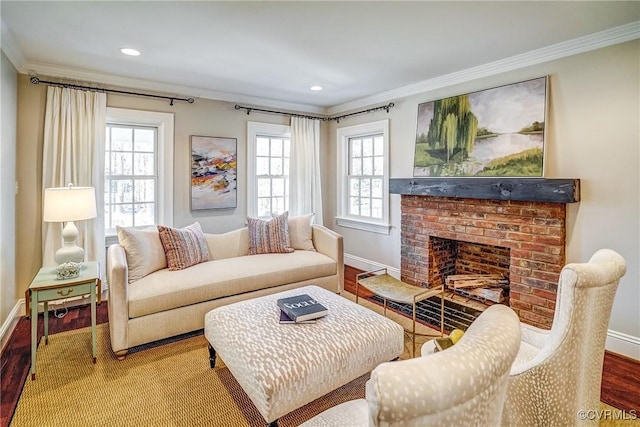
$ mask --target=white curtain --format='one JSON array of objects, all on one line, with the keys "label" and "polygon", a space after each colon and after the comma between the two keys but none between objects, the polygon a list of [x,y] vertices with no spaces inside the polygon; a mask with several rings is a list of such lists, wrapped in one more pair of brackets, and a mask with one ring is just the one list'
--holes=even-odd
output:
[{"label": "white curtain", "polygon": [[291,145],[289,178],[290,182],[289,186],[290,190],[289,209],[291,215],[299,215],[315,213],[314,220],[316,224],[323,225],[321,184],[320,175],[320,125],[318,120],[296,117],[291,117]]},{"label": "white curtain", "polygon": [[[104,165],[106,114],[106,94],[58,87],[49,86],[47,92],[44,132],[43,163],[43,179],[42,183],[43,193],[45,188],[62,187],[70,183],[76,186],[86,186],[95,188],[98,217],[92,220],[78,221],[76,225],[79,231],[77,245],[85,249],[85,260],[100,260],[103,271],[105,256],[104,225]],[[55,265],[54,254],[62,245],[62,224],[43,222],[42,235],[42,247],[43,265]]]}]

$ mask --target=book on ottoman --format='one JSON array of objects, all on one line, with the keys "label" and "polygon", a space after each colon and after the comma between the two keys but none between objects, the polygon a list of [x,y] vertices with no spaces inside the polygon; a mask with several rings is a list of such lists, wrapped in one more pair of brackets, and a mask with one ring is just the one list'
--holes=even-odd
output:
[{"label": "book on ottoman", "polygon": [[284,324],[311,324],[316,323],[317,320],[315,319],[308,320],[296,322],[288,317],[287,315],[284,311],[280,310],[280,316],[279,323]]},{"label": "book on ottoman", "polygon": [[319,318],[328,314],[328,309],[313,298],[306,294],[291,297],[278,299],[277,304],[282,311],[292,320],[296,323]]}]

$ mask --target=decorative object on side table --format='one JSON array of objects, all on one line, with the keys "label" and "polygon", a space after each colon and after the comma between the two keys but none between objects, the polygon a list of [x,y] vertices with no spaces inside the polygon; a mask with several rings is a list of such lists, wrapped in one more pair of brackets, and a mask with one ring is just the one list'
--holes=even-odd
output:
[{"label": "decorative object on side table", "polygon": [[451,331],[448,337],[436,338],[434,340],[434,347],[433,351],[436,352],[444,350],[454,345],[461,339],[465,332],[459,329],[455,329]]},{"label": "decorative object on side table", "polygon": [[61,264],[56,268],[57,276],[57,280],[61,280],[74,278],[79,276],[80,270],[80,264],[75,262],[65,262]]},{"label": "decorative object on side table", "polygon": [[66,222],[62,232],[64,243],[62,247],[56,252],[55,259],[58,264],[62,264],[68,262],[73,262],[78,263],[84,261],[84,250],[80,247],[76,245],[76,239],[78,235],[78,230],[73,221],[87,220],[97,217],[95,190],[93,187],[75,187],[71,183],[67,187],[51,188],[44,189],[44,197],[43,222]]}]

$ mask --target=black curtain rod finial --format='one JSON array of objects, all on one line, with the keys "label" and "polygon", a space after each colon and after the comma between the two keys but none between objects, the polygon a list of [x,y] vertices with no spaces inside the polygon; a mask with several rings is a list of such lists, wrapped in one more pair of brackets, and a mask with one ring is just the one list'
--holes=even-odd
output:
[{"label": "black curtain rod finial", "polygon": [[169,101],[171,106],[173,106],[175,101],[182,101],[190,104],[194,104],[194,98],[183,98],[143,93],[118,90],[114,89],[107,89],[74,84],[70,83],[46,81],[47,80],[40,80],[35,74],[30,73],[30,82],[37,85],[41,83],[65,88],[69,88],[83,90],[107,92],[128,95],[148,97],[158,99],[164,99]]}]

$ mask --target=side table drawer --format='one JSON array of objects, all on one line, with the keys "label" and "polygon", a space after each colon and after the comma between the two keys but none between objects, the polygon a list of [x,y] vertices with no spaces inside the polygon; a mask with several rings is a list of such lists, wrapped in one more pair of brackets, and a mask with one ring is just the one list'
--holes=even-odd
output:
[{"label": "side table drawer", "polygon": [[38,293],[38,302],[56,300],[71,297],[85,295],[91,293],[91,288],[96,286],[96,282],[91,282],[87,283],[68,285],[63,287],[51,289],[39,290]]}]

